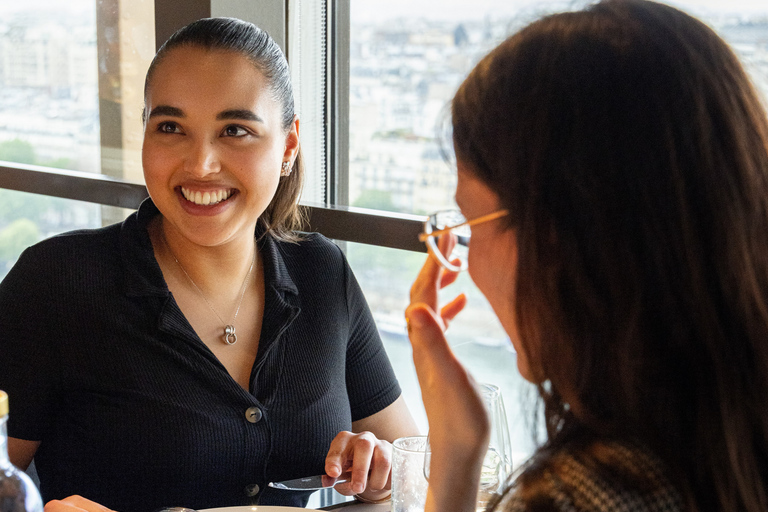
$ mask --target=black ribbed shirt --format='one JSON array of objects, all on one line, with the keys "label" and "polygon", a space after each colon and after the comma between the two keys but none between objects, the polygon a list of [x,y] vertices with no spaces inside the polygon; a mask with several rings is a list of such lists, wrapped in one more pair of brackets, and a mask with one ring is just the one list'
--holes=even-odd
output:
[{"label": "black ribbed shirt", "polygon": [[77,231],[51,238],[27,249],[0,286],[0,388],[9,392],[10,412],[8,427],[10,437],[42,441],[35,458],[44,500],[79,494],[122,512],[148,512],[162,506],[183,506],[198,509],[256,503],[303,506],[307,497],[265,487],[268,482],[322,473],[327,450],[336,433],[390,405],[401,393],[361,291],[340,249],[321,235],[311,234],[298,244],[280,242],[267,235],[258,241],[265,272],[265,307],[259,349],[252,373],[250,393],[237,384],[196,334],[170,294],[153,252],[146,225],[159,212],[148,199],[136,213],[121,223],[101,229]]}]

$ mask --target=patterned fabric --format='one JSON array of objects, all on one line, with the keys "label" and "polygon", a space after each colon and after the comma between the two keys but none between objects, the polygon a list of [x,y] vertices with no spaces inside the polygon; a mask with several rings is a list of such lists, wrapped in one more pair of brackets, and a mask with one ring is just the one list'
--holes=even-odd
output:
[{"label": "patterned fabric", "polygon": [[676,512],[685,510],[682,497],[665,475],[664,464],[648,451],[632,445],[609,442],[595,444],[586,449],[561,451],[545,461],[536,463],[525,470],[496,510],[506,512],[558,511],[567,512],[609,511],[616,512]]}]

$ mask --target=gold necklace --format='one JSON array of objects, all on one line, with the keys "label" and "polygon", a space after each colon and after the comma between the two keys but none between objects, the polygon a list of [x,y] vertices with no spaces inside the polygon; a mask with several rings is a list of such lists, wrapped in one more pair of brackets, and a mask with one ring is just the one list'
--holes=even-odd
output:
[{"label": "gold necklace", "polygon": [[229,345],[234,345],[237,341],[236,329],[233,325],[236,319],[243,301],[245,291],[248,279],[254,267],[256,254],[255,249],[251,265],[243,281],[241,288],[239,301],[231,323],[225,322],[202,291],[187,272],[179,261],[175,256],[168,243],[163,231],[162,233],[163,241],[172,257],[173,257],[176,263],[212,311],[224,325],[223,332],[223,341]]}]

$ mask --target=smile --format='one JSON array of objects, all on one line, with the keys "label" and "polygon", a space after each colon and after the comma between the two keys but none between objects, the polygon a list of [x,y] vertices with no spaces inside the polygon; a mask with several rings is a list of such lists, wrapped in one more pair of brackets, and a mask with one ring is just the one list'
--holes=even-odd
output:
[{"label": "smile", "polygon": [[204,192],[191,190],[181,187],[181,193],[185,199],[197,205],[209,206],[217,204],[229,198],[235,190],[233,189],[223,189],[216,191],[206,191]]}]

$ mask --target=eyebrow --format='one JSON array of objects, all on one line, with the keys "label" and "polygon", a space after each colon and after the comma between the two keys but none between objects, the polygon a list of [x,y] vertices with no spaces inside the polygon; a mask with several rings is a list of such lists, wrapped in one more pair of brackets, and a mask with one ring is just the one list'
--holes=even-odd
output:
[{"label": "eyebrow", "polygon": [[255,113],[249,110],[245,109],[233,109],[231,110],[227,110],[220,113],[216,116],[216,120],[231,120],[235,119],[246,120],[263,123],[265,121]]},{"label": "eyebrow", "polygon": [[159,105],[149,111],[149,115],[150,119],[154,117],[160,116],[179,117],[184,117],[184,111],[179,108],[168,106],[170,105]]},{"label": "eyebrow", "polygon": [[[244,109],[231,109],[219,113],[216,117],[217,120],[233,120],[235,119],[246,120],[263,123],[265,121],[259,116],[250,110]],[[166,105],[159,105],[150,111],[149,118],[160,116],[164,116],[184,118],[185,115],[182,109]]]}]

